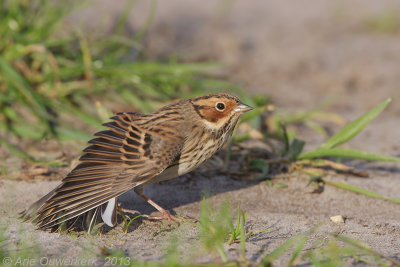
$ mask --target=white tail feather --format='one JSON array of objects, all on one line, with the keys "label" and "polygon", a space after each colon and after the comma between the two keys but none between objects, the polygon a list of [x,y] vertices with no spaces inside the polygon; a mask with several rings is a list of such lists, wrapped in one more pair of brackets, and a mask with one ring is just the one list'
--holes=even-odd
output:
[{"label": "white tail feather", "polygon": [[106,224],[111,227],[115,226],[116,222],[116,198],[113,198],[108,201],[107,206],[103,205],[101,211],[101,216],[105,224]]}]

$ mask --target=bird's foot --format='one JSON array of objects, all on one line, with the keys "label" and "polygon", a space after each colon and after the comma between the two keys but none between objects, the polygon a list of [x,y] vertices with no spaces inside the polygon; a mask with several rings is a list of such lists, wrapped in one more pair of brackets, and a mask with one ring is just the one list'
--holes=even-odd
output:
[{"label": "bird's foot", "polygon": [[179,222],[177,223],[183,222],[183,220],[176,216],[172,215],[169,211],[165,210],[163,210],[161,216],[155,216],[145,215],[146,218],[150,220],[168,220],[174,222]]},{"label": "bird's foot", "polygon": [[147,202],[157,209],[158,211],[162,213],[162,216],[157,216],[143,215],[146,217],[150,220],[163,220],[167,219],[167,220],[180,223],[181,222],[190,221],[194,223],[198,222],[196,219],[189,217],[180,216],[178,217],[171,214],[170,212],[163,208],[148,197],[143,194],[141,190],[135,188],[134,191]]}]

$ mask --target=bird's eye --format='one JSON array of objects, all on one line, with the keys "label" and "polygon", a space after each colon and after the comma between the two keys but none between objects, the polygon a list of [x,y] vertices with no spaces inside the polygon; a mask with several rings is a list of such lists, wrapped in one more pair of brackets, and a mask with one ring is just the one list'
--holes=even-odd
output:
[{"label": "bird's eye", "polygon": [[225,109],[225,104],[221,102],[218,102],[216,105],[217,110],[222,111]]}]

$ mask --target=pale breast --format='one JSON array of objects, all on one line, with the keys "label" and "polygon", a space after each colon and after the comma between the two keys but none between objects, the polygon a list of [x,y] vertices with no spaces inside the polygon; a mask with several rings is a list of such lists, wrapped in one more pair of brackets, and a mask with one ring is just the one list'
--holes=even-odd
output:
[{"label": "pale breast", "polygon": [[[214,155],[225,143],[232,133],[232,129],[228,129],[228,131],[224,132],[217,140],[211,136],[202,142],[197,141],[199,140],[198,136],[194,136],[188,140],[192,141],[185,143],[180,156],[175,163],[166,169],[161,173],[153,179],[148,182],[154,183],[174,178],[187,173],[197,168],[203,163]],[[197,133],[201,135],[205,133]]]}]

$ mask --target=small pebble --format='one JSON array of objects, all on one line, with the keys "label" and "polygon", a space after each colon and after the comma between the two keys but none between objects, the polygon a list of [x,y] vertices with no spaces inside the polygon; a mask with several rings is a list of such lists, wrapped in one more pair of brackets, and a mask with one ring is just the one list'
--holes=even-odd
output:
[{"label": "small pebble", "polygon": [[330,217],[330,220],[335,223],[338,224],[343,224],[345,221],[343,216],[341,215],[338,215]]}]

